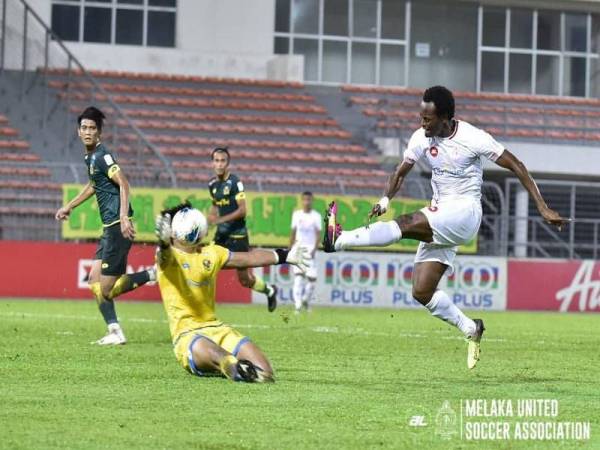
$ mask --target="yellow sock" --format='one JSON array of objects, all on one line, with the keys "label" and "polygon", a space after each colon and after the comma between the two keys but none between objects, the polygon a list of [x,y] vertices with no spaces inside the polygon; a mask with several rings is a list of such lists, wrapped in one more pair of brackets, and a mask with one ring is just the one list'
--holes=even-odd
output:
[{"label": "yellow sock", "polygon": [[[111,299],[115,298],[124,292],[131,290],[132,286],[130,285],[132,284],[130,279],[127,275],[123,275],[117,279],[111,290],[109,295]],[[133,288],[138,287],[134,284]]]},{"label": "yellow sock", "polygon": [[94,282],[89,285],[90,288],[92,292],[97,303],[100,304],[104,299],[101,290],[101,286],[100,282]]},{"label": "yellow sock", "polygon": [[256,291],[261,293],[265,293],[267,288],[267,286],[265,282],[261,277],[255,276],[255,281],[252,287],[252,289]]},{"label": "yellow sock", "polygon": [[234,365],[237,364],[238,360],[235,356],[231,355],[227,355],[219,362],[219,366],[220,370],[228,379],[233,380],[232,375],[233,369],[232,371],[232,366],[236,366]]}]

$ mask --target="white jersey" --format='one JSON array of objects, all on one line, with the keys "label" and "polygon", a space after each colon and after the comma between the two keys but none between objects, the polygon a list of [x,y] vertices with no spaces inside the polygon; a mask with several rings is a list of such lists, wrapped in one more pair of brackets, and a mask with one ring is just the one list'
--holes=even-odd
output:
[{"label": "white jersey", "polygon": [[298,210],[293,213],[291,228],[296,230],[295,238],[296,236],[296,241],[312,250],[312,249],[316,248],[318,241],[318,234],[321,230],[321,223],[322,219],[321,214],[314,210],[307,213],[302,210]]},{"label": "white jersey", "polygon": [[488,133],[466,122],[457,120],[454,132],[451,136],[445,138],[437,137],[426,137],[423,128],[416,130],[411,137],[404,155],[404,159],[409,162],[414,163],[425,156],[432,171],[431,183],[433,191],[433,204],[439,203],[452,198],[465,197],[480,201],[483,176],[483,156],[495,162],[504,151],[504,147],[499,143]]}]

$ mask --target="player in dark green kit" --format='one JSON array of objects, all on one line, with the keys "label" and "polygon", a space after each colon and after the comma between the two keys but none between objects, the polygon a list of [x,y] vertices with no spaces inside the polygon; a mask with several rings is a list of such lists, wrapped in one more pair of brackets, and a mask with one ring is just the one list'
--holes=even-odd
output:
[{"label": "player in dark green kit", "polygon": [[[247,252],[250,248],[247,228],[245,219],[246,215],[246,207],[244,187],[240,179],[229,171],[230,154],[227,148],[215,148],[211,156],[216,177],[210,180],[208,188],[212,199],[213,205],[208,217],[209,224],[218,225],[215,237],[215,244],[222,246],[234,252]],[[238,269],[238,279],[243,286],[250,288],[267,296],[269,311],[274,311],[277,305],[277,290],[276,286],[268,284],[261,278],[254,275],[250,269]]]},{"label": "player in dark green kit", "polygon": [[101,345],[117,345],[126,343],[126,339],[117,318],[113,299],[119,295],[134,289],[156,278],[154,269],[126,275],[127,257],[136,233],[132,222],[133,212],[129,200],[129,183],[111,153],[100,141],[103,122],[106,116],[95,107],[88,107],[78,118],[78,134],[86,149],[85,160],[89,181],[80,193],[66,205],[56,212],[56,220],[66,220],[73,209],[95,194],[103,226],[103,233],[99,243],[89,277],[89,284],[108,328],[108,334],[94,343]]}]

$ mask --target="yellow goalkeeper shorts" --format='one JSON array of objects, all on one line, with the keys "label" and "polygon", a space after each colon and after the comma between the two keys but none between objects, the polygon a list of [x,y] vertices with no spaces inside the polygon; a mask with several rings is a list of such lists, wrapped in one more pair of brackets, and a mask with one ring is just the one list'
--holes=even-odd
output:
[{"label": "yellow goalkeeper shorts", "polygon": [[198,339],[208,339],[236,357],[243,344],[249,341],[249,338],[243,335],[233,328],[220,322],[214,322],[198,328],[181,333],[174,343],[174,352],[177,359],[184,369],[191,373],[200,376],[204,375],[195,366],[192,355],[192,348]]}]

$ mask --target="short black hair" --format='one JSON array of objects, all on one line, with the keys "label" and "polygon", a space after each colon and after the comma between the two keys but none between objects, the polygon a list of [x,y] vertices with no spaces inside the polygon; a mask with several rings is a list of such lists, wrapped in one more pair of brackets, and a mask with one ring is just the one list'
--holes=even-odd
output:
[{"label": "short black hair", "polygon": [[214,155],[217,153],[225,153],[227,156],[227,160],[229,163],[230,159],[230,155],[229,151],[227,147],[217,147],[211,151],[211,159],[214,159]]},{"label": "short black hair", "polygon": [[78,116],[77,120],[78,126],[81,126],[81,122],[85,119],[92,120],[95,122],[98,129],[100,132],[102,129],[104,120],[106,117],[102,111],[97,108],[93,106],[89,106]]},{"label": "short black hair", "polygon": [[313,193],[310,191],[305,191],[300,195],[305,196],[313,197]]},{"label": "short black hair", "polygon": [[440,117],[446,116],[449,120],[454,118],[455,110],[455,101],[452,92],[444,86],[434,86],[425,90],[423,97],[423,102],[433,102],[435,106],[437,116]]}]

